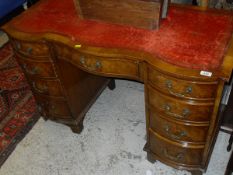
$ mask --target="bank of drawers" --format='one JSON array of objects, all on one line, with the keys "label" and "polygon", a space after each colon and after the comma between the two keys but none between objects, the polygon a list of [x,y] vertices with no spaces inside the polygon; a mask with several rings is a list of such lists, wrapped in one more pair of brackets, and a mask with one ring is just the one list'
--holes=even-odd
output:
[{"label": "bank of drawers", "polygon": [[149,143],[151,151],[162,160],[175,164],[178,166],[182,164],[194,167],[201,165],[203,153],[206,143],[209,127],[211,120],[218,83],[216,82],[205,82],[184,80],[159,71],[152,67],[148,66],[148,83],[147,87],[148,97],[149,132]]},{"label": "bank of drawers", "polygon": [[49,49],[46,43],[40,42],[35,42],[31,43],[26,41],[13,40],[12,43],[13,46],[16,51],[17,55],[16,55],[18,62],[22,68],[30,84],[33,91],[38,104],[38,109],[45,118],[55,119],[70,119],[72,115],[71,114],[70,110],[65,97],[64,91],[56,73],[55,68],[50,57],[49,53]]},{"label": "bank of drawers", "polygon": [[80,68],[88,72],[112,76],[129,77],[129,78],[138,79],[139,77],[139,61],[131,58],[123,58],[119,56],[119,57],[115,55],[105,55],[99,56],[98,53],[94,54],[84,53],[84,51],[81,52],[78,50],[73,49],[63,45],[54,45],[55,52],[58,54],[61,59],[69,57],[71,62]]}]

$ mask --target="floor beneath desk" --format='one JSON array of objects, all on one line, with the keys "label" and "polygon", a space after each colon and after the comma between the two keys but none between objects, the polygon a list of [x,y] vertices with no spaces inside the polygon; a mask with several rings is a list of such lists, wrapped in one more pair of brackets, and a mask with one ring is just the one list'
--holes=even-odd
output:
[{"label": "floor beneath desk", "polygon": [[[153,173],[149,175],[189,175],[189,172],[175,170],[163,164],[158,162],[154,164],[149,163],[146,159],[146,153],[142,150],[146,141],[145,134],[144,89],[142,84],[130,81],[120,80],[116,80],[116,89],[113,91],[106,89],[87,114],[84,123],[84,130],[81,135],[73,134],[69,128],[63,125],[48,121],[46,122],[41,119],[18,146],[5,163],[0,170],[0,175],[30,175],[43,175],[47,174],[52,175],[145,175],[148,170]],[[206,175],[224,175],[224,171],[228,161],[230,154],[226,151],[229,135],[221,132],[218,137],[217,143]]]}]

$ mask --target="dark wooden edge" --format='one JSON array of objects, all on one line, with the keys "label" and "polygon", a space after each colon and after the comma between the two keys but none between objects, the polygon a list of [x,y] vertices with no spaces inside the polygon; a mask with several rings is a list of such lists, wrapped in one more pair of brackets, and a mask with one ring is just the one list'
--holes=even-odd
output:
[{"label": "dark wooden edge", "polygon": [[40,117],[39,113],[36,111],[34,115],[33,115],[29,121],[21,131],[19,132],[18,133],[12,140],[12,141],[7,148],[7,149],[0,153],[0,168],[14,150],[19,142],[23,139],[32,128],[39,119]]},{"label": "dark wooden edge", "polygon": [[214,108],[211,118],[211,124],[209,127],[208,135],[207,138],[205,148],[203,155],[204,159],[203,157],[202,163],[204,168],[205,168],[205,172],[208,167],[211,156],[216,142],[219,131],[222,116],[221,116],[224,109],[225,108],[221,105],[221,101],[222,93],[224,85],[224,81],[220,81],[219,86],[217,92],[217,97],[215,101]]}]

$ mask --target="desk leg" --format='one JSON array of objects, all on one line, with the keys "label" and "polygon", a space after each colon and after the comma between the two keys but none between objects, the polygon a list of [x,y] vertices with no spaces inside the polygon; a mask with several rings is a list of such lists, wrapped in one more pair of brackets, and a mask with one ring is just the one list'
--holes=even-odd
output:
[{"label": "desk leg", "polygon": [[192,175],[202,175],[204,173],[201,171],[190,171]]},{"label": "desk leg", "polygon": [[143,149],[143,150],[147,152],[147,160],[152,163],[155,163],[157,159],[153,156],[148,147],[148,143],[146,143]]},{"label": "desk leg", "polygon": [[231,175],[233,172],[233,153],[232,153],[229,161],[225,172],[225,175]]},{"label": "desk leg", "polygon": [[156,162],[156,159],[149,153],[147,153],[147,160],[152,163],[152,164]]},{"label": "desk leg", "polygon": [[110,83],[109,81],[108,87],[110,90],[114,90],[116,88],[115,79],[113,78],[111,78]]},{"label": "desk leg", "polygon": [[72,132],[79,134],[81,133],[84,127],[83,122],[83,121],[85,117],[83,117],[83,118],[79,123],[77,126],[70,126],[71,130],[72,130]]},{"label": "desk leg", "polygon": [[229,152],[231,150],[233,141],[233,133],[232,131],[229,141],[229,145],[227,147],[227,151]]}]

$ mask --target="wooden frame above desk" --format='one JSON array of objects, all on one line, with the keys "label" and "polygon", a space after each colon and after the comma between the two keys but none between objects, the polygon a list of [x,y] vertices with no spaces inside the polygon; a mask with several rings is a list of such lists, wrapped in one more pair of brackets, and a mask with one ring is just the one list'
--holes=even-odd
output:
[{"label": "wooden frame above desk", "polygon": [[233,17],[227,13],[222,13],[211,11],[205,12],[182,7],[170,7],[167,19],[162,22],[159,30],[151,31],[79,19],[75,11],[73,1],[61,0],[55,3],[51,0],[42,0],[38,4],[3,27],[8,34],[19,62],[30,84],[38,105],[38,109],[44,117],[68,125],[76,132],[81,132],[83,119],[87,110],[108,83],[110,78],[125,78],[139,81],[145,83],[145,91],[147,143],[145,147],[150,161],[159,160],[178,169],[185,169],[199,174],[206,170],[215,141],[219,123],[218,111],[225,82],[229,80],[233,65],[233,41],[232,37],[233,25]]}]

